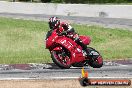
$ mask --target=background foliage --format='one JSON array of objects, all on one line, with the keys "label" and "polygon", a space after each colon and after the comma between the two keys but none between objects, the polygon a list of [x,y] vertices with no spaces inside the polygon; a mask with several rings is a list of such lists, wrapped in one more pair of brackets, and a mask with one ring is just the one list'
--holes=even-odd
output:
[{"label": "background foliage", "polygon": [[92,4],[97,3],[101,4],[106,3],[132,3],[132,0],[7,0],[10,1],[25,1],[29,2],[29,1],[33,2],[37,2],[50,3],[79,3],[86,4],[91,3]]},{"label": "background foliage", "polygon": [[[127,3],[132,2],[132,0],[51,0],[51,2],[55,2],[64,3]],[[48,0],[44,0],[42,1],[46,1]]]}]

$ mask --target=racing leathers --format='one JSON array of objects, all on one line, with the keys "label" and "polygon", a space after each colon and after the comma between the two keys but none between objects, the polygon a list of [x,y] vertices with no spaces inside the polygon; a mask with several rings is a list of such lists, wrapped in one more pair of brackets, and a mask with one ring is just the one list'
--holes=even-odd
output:
[{"label": "racing leathers", "polygon": [[57,31],[58,35],[67,35],[65,36],[69,37],[82,47],[84,51],[85,50],[87,54],[88,57],[88,53],[89,53],[87,49],[87,47],[82,41],[79,37],[79,36],[75,31],[73,27],[70,27],[72,26],[66,23],[62,22],[62,24],[61,22],[58,28],[57,27],[58,30]]}]

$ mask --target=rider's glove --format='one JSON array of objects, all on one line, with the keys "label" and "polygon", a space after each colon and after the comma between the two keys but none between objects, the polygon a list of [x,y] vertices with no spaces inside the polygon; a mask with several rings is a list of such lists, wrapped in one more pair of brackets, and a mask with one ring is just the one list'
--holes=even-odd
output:
[{"label": "rider's glove", "polygon": [[68,32],[65,31],[61,32],[59,35],[58,33],[59,36],[66,35],[68,34],[66,33]]},{"label": "rider's glove", "polygon": [[79,41],[80,39],[78,34],[75,34],[73,37],[73,38],[75,41]]},{"label": "rider's glove", "polygon": [[77,41],[80,39],[77,37],[75,37],[74,40]]},{"label": "rider's glove", "polygon": [[67,33],[68,32],[64,31],[60,34],[65,35],[67,35]]},{"label": "rider's glove", "polygon": [[68,30],[68,24],[63,24],[62,27],[66,30]]}]

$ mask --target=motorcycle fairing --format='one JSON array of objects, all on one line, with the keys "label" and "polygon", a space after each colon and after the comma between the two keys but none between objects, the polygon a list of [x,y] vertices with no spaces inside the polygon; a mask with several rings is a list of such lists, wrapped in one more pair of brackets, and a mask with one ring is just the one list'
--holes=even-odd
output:
[{"label": "motorcycle fairing", "polygon": [[81,36],[83,35],[79,36],[79,37],[85,45],[89,45],[91,41],[91,38],[88,36]]},{"label": "motorcycle fairing", "polygon": [[74,58],[76,59],[72,59],[71,62],[71,63],[75,62],[73,63],[78,62],[85,60],[85,56],[84,58],[82,51],[82,47],[76,44],[73,40],[66,37],[65,38],[61,38],[56,41],[56,43],[60,44],[61,45],[70,51],[72,57],[70,58]]},{"label": "motorcycle fairing", "polygon": [[52,49],[57,51],[58,50],[62,50],[62,47],[54,47],[56,48]]}]

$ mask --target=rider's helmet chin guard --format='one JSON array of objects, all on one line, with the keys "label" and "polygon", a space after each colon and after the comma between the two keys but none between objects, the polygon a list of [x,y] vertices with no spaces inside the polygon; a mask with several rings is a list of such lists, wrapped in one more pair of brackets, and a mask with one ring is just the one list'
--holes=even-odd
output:
[{"label": "rider's helmet chin guard", "polygon": [[57,29],[55,28],[59,27],[60,23],[60,19],[57,17],[51,17],[49,20],[49,28],[52,29]]}]

